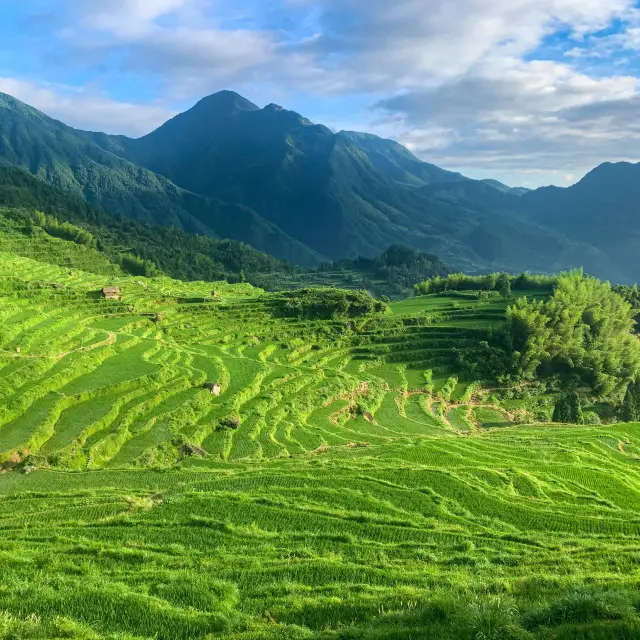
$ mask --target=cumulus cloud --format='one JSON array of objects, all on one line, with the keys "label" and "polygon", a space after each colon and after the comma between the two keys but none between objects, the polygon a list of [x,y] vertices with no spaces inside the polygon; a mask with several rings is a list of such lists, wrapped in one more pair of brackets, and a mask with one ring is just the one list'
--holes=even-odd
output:
[{"label": "cumulus cloud", "polygon": [[[634,0],[508,0],[431,0],[427,3],[422,0],[324,0],[321,20],[322,35],[305,44],[305,50],[316,56],[317,64],[328,73],[357,72],[351,81],[360,89],[371,90],[436,82],[461,75],[489,55],[521,56],[534,50],[544,38],[564,28],[578,38],[605,27],[615,18],[627,15]],[[318,5],[314,0],[297,0],[298,4]],[[340,64],[335,66],[336,56]]]},{"label": "cumulus cloud", "polygon": [[42,111],[51,117],[80,129],[135,136],[146,134],[173,116],[175,112],[160,105],[138,104],[114,100],[100,94],[70,87],[42,87],[33,83],[0,76],[0,91],[9,94]]},{"label": "cumulus cloud", "polygon": [[[443,85],[410,92],[380,101],[377,106],[386,114],[381,122],[393,123],[397,137],[409,140],[414,150],[449,165],[525,172],[529,169],[544,170],[585,170],[603,161],[637,158],[640,141],[640,96],[637,77],[593,78],[575,71],[566,65],[548,61],[525,62],[515,59],[491,61]],[[433,149],[430,132],[434,129],[450,132],[448,136],[441,136],[441,145]]]}]

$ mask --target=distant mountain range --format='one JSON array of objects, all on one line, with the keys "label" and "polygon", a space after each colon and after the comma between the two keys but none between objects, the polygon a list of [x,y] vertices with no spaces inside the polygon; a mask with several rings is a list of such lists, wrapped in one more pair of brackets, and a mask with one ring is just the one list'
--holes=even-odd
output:
[{"label": "distant mountain range", "polygon": [[103,210],[153,224],[178,227],[191,232],[240,240],[279,258],[307,266],[339,258],[377,255],[394,243],[439,255],[445,261],[463,270],[555,271],[580,266],[601,277],[620,282],[640,279],[640,264],[634,258],[640,248],[640,164],[601,165],[572,188],[513,189],[493,180],[475,181],[420,160],[400,144],[364,133],[334,132],[274,103],[262,109],[234,92],[225,91],[211,95],[141,139],[75,130],[4,94],[0,94],[0,163],[22,167],[45,182],[79,196]]}]

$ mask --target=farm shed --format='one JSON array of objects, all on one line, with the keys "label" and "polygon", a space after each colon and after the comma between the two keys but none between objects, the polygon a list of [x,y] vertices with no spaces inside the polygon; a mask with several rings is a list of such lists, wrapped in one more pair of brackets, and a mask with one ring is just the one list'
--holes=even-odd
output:
[{"label": "farm shed", "polygon": [[121,295],[120,290],[118,287],[109,286],[102,289],[102,294],[103,298],[108,299],[112,299],[119,300]]}]

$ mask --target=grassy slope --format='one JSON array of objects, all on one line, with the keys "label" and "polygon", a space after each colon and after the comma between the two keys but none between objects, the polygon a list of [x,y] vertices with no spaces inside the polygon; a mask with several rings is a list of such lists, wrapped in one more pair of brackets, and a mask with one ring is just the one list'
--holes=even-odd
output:
[{"label": "grassy slope", "polygon": [[[636,638],[640,632],[636,603],[640,516],[639,439],[637,425],[592,427],[514,426],[509,413],[482,394],[464,398],[468,383],[451,384],[451,346],[474,345],[486,327],[499,324],[506,304],[498,298],[483,303],[458,296],[429,296],[391,305],[393,313],[382,318],[333,323],[275,321],[266,314],[261,292],[248,286],[130,278],[56,266],[0,251],[0,459],[6,472],[0,475],[0,637],[39,638],[394,638]],[[122,287],[122,303],[104,303],[93,293],[108,281]],[[28,453],[39,469],[25,476],[12,466]],[[420,391],[427,367],[434,371],[435,395]],[[237,430],[219,429],[219,420],[233,413],[241,420]],[[213,379],[223,384],[219,399],[199,388]],[[209,455],[185,457],[184,444],[202,446]],[[207,298],[215,287],[217,300],[203,304],[179,302],[186,298]],[[373,414],[374,423],[358,415],[357,405]],[[356,391],[365,380],[369,391]]]}]

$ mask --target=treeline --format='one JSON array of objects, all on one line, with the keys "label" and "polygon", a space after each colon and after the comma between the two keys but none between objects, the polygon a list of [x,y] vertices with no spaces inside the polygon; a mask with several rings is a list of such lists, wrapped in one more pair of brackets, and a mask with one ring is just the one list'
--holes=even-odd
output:
[{"label": "treeline", "polygon": [[389,311],[385,303],[373,298],[367,293],[363,291],[352,291],[329,288],[314,288],[284,292],[274,297],[268,302],[275,317],[280,317],[310,320],[352,318],[385,313]]},{"label": "treeline", "polygon": [[348,285],[356,284],[358,277],[363,289],[373,290],[376,286],[374,280],[381,280],[385,282],[384,290],[386,294],[395,297],[402,297],[410,294],[415,283],[436,276],[444,276],[452,272],[452,268],[435,255],[416,251],[402,245],[392,245],[384,252],[378,256],[371,258],[361,256],[353,259],[344,259],[337,261],[325,263],[307,271],[316,273],[345,272],[345,280]]},{"label": "treeline", "polygon": [[558,276],[540,275],[534,275],[527,273],[516,275],[505,273],[497,273],[475,276],[459,273],[454,273],[442,276],[439,275],[428,279],[414,286],[415,295],[424,295],[454,291],[496,291],[506,294],[512,291],[541,290],[550,290],[558,283]]},{"label": "treeline", "polygon": [[93,248],[97,248],[97,242],[93,234],[87,230],[66,222],[60,222],[55,216],[48,216],[41,211],[35,210],[32,215],[33,224],[39,226],[50,235],[56,237],[73,242],[77,244]]},{"label": "treeline", "polygon": [[[0,166],[0,204],[14,209],[13,215],[22,222],[27,232],[39,226],[52,235],[94,247],[105,254],[109,259],[127,269],[130,264],[139,272],[143,263],[147,271],[160,270],[175,278],[186,280],[228,280],[232,282],[251,281],[254,275],[275,273],[292,274],[298,271],[297,267],[256,250],[241,242],[188,233],[174,228],[158,227],[102,212],[79,198],[58,190],[38,180],[25,171],[17,168]],[[36,209],[44,213],[45,220],[38,214],[33,214]]]}]

